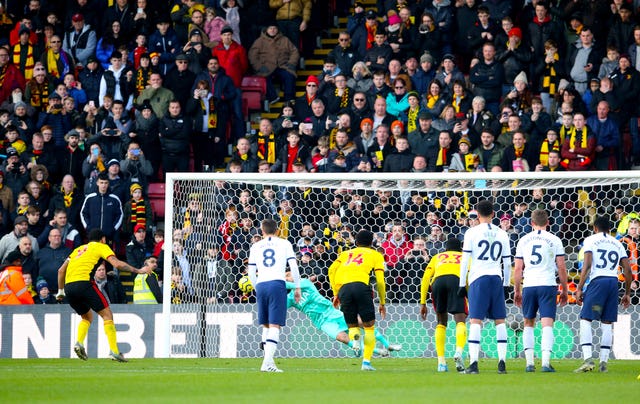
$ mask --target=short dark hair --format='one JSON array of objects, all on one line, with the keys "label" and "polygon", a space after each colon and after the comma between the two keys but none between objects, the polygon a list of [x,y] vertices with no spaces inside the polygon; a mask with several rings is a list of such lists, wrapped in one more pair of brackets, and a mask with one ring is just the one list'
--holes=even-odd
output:
[{"label": "short dark hair", "polygon": [[104,172],[99,173],[97,179],[98,181],[102,180],[105,181],[109,181],[108,173],[106,171],[102,171]]},{"label": "short dark hair", "polygon": [[594,226],[598,232],[609,232],[611,228],[611,224],[608,218],[607,218],[603,216],[598,216],[594,221]]},{"label": "short dark hair", "polygon": [[264,219],[261,224],[262,231],[266,234],[270,234],[275,235],[277,231],[278,227],[278,223],[273,219]]},{"label": "short dark hair", "polygon": [[455,238],[449,238],[445,243],[445,250],[448,251],[456,251],[461,252],[462,250],[462,245],[459,239]]},{"label": "short dark hair", "polygon": [[479,216],[484,217],[490,217],[493,213],[493,205],[491,201],[485,199],[478,202],[476,206],[476,210],[477,210]]},{"label": "short dark hair", "polygon": [[355,241],[356,245],[358,246],[365,247],[369,247],[372,245],[373,241],[373,234],[371,231],[367,230],[361,230],[356,234]]},{"label": "short dark hair", "polygon": [[105,236],[101,229],[96,228],[91,230],[90,231],[88,237],[89,237],[89,241],[100,242]]},{"label": "short dark hair", "polygon": [[541,209],[537,209],[533,211],[531,215],[531,219],[532,223],[538,226],[543,226],[547,224],[548,220],[548,214],[545,210]]}]

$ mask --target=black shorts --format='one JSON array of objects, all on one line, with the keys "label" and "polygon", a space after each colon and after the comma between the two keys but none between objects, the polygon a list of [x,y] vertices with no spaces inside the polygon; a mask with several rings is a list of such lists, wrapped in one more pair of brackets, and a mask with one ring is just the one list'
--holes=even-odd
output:
[{"label": "black shorts", "polygon": [[98,312],[109,306],[109,302],[100,290],[94,281],[79,281],[66,284],[64,288],[65,294],[70,305],[80,316],[91,310]]},{"label": "black shorts", "polygon": [[373,295],[370,286],[360,282],[353,282],[342,286],[338,294],[342,311],[347,325],[358,324],[358,314],[364,323],[375,320],[375,309],[373,301]]},{"label": "black shorts", "polygon": [[467,313],[467,308],[466,299],[458,296],[457,293],[459,286],[459,277],[454,275],[446,275],[437,277],[431,286],[431,295],[435,311],[440,314],[445,313],[455,314],[462,313]]}]

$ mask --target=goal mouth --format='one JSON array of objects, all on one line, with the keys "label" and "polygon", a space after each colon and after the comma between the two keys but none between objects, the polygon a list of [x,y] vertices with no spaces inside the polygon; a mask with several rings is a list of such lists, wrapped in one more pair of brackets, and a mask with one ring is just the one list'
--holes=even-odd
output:
[{"label": "goal mouth", "polygon": [[[253,357],[261,355],[255,317],[255,292],[244,294],[237,282],[243,276],[252,239],[259,237],[259,222],[266,217],[278,219],[281,235],[292,242],[304,276],[312,280],[321,295],[328,299],[332,296],[327,277],[327,270],[339,251],[353,247],[355,235],[360,229],[370,230],[375,234],[374,245],[385,254],[388,310],[387,319],[378,323],[391,342],[403,343],[402,357],[435,356],[435,351],[422,345],[428,343],[415,336],[430,332],[435,325],[435,316],[429,312],[426,323],[418,320],[415,307],[420,298],[420,283],[428,258],[441,252],[448,237],[460,238],[475,219],[475,203],[487,198],[494,203],[494,224],[504,226],[512,238],[513,253],[517,239],[531,230],[529,218],[531,211],[538,208],[547,210],[550,218],[549,230],[564,240],[570,280],[577,280],[581,267],[580,242],[591,233],[595,216],[606,214],[615,225],[615,231],[622,234],[630,212],[640,212],[640,178],[636,172],[598,172],[370,173],[301,174],[255,173],[168,173],[166,182],[165,221],[164,280],[175,285],[164,289],[160,356]],[[342,346],[313,327],[313,319],[291,307],[283,341],[284,356],[346,356]],[[563,325],[572,332],[579,324],[579,307],[571,305],[564,312]],[[566,355],[579,357],[572,344],[574,339],[567,337]],[[417,248],[402,246],[404,241],[424,246],[416,253]],[[521,311],[509,304],[509,314],[514,317]],[[402,237],[392,241],[396,225]],[[251,234],[242,233],[250,227]]]}]

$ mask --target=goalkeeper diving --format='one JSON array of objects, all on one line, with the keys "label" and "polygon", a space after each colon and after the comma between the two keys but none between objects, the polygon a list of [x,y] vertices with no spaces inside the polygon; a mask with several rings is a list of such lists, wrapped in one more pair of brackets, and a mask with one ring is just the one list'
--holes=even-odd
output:
[{"label": "goalkeeper diving", "polygon": [[[348,328],[343,313],[339,310],[333,307],[332,302],[321,295],[312,281],[305,278],[300,278],[301,300],[296,304],[293,293],[295,286],[292,275],[287,271],[286,284],[287,289],[290,290],[287,297],[287,308],[292,307],[304,313],[311,321],[315,328],[322,331],[330,337],[352,348],[356,356],[360,356],[361,352],[361,348],[359,344],[354,345],[353,341],[350,340],[347,332]],[[382,356],[389,356],[389,351],[399,351],[402,345],[396,344],[390,344],[384,336],[376,328],[375,333],[376,340],[382,344],[383,348],[374,348],[374,354]]]}]

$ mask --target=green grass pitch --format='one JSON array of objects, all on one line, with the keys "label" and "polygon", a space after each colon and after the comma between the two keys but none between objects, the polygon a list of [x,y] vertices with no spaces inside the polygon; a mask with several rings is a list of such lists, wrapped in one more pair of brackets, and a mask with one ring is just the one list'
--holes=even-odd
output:
[{"label": "green grass pitch", "polygon": [[75,359],[0,359],[0,403],[22,402],[119,403],[314,403],[449,403],[553,402],[602,403],[636,402],[640,393],[640,381],[636,379],[640,370],[640,361],[610,361],[609,373],[575,374],[571,371],[580,364],[578,360],[559,360],[554,362],[556,374],[524,373],[524,360],[508,360],[508,375],[496,374],[496,361],[492,359],[480,360],[480,375],[462,375],[455,372],[435,373],[436,359],[373,358],[378,372],[361,372],[359,359],[276,359],[284,374],[259,373],[260,359],[133,359],[128,363],[116,363],[106,359],[91,359],[86,362]]}]

